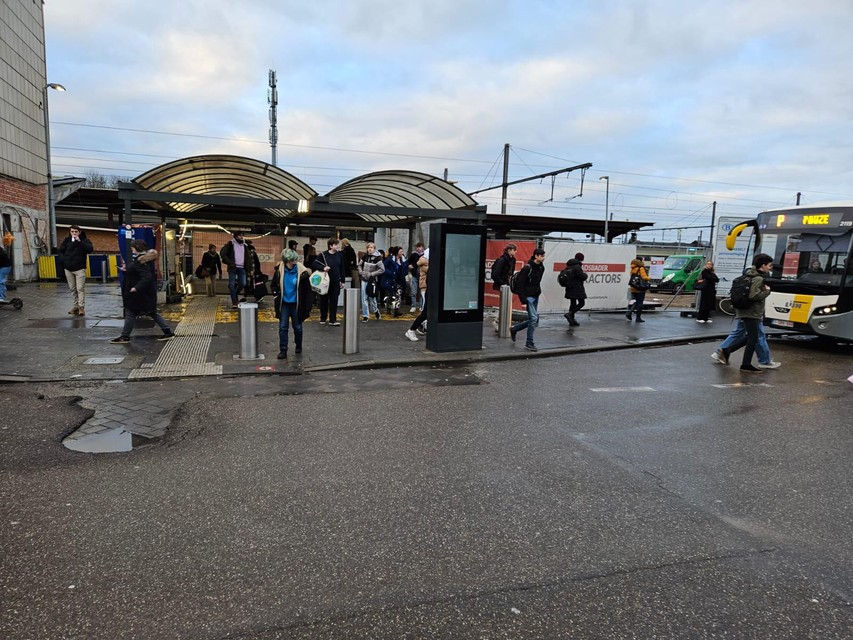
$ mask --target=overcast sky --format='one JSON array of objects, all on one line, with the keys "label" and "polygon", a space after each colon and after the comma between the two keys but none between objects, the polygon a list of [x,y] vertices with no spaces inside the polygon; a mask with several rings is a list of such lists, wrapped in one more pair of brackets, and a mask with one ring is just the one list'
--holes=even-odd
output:
[{"label": "overcast sky", "polygon": [[[659,228],[710,224],[711,202],[717,200],[717,215],[754,216],[759,210],[793,204],[799,190],[804,204],[853,200],[853,0],[651,0],[635,1],[479,0],[45,0],[48,81],[62,83],[69,91],[49,95],[54,174],[84,176],[89,171],[131,177],[170,160],[197,154],[230,153],[270,161],[267,85],[269,68],[278,73],[278,165],[324,193],[359,174],[386,169],[411,169],[441,176],[445,169],[465,192],[500,183],[503,143],[512,144],[510,180],[589,162],[581,195],[581,171],[557,178],[552,192],[551,179],[510,188],[508,213],[603,218],[606,174],[610,177],[610,209],[614,219],[654,221]],[[500,189],[474,196],[492,212],[500,211]],[[695,238],[699,230],[689,229],[684,239]],[[658,230],[642,237],[662,239]]]}]

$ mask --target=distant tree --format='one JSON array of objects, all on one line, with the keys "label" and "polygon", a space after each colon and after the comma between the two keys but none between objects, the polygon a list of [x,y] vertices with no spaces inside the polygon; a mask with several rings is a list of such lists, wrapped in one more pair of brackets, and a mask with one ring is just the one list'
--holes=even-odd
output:
[{"label": "distant tree", "polygon": [[132,180],[130,177],[114,175],[106,175],[94,170],[89,170],[86,174],[86,181],[85,186],[92,188],[117,188],[119,182],[128,182]]}]

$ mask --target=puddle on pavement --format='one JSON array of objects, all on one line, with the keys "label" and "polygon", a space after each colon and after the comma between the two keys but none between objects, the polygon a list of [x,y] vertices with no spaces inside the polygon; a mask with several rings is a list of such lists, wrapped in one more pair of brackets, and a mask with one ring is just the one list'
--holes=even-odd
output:
[{"label": "puddle on pavement", "polygon": [[98,453],[127,452],[133,450],[133,438],[131,433],[123,429],[119,428],[100,433],[89,434],[76,438],[66,438],[61,443],[67,448],[74,451],[88,453]]}]

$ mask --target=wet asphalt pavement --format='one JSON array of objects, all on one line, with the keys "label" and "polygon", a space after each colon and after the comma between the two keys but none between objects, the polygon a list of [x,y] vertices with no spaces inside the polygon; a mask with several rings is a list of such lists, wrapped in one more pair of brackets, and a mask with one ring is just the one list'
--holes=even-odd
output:
[{"label": "wet asphalt pavement", "polygon": [[[770,345],[783,368],[744,380],[735,368],[713,364],[707,343],[436,367],[318,372],[308,375],[179,380],[172,382],[184,398],[163,438],[124,454],[78,454],[61,448],[61,436],[92,415],[67,397],[102,382],[16,384],[0,389],[3,446],[0,455],[1,636],[13,638],[709,638],[853,638],[853,480],[848,470],[853,441],[849,418],[853,362],[849,354],[776,341]],[[116,394],[130,397],[143,382],[115,383]]]}]

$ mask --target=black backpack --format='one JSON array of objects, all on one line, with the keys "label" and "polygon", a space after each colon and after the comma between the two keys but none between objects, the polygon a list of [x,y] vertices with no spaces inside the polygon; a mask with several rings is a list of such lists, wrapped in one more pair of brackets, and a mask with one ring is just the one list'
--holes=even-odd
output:
[{"label": "black backpack", "polygon": [[752,281],[752,277],[746,275],[742,275],[733,280],[729,296],[733,307],[741,310],[749,308],[754,302],[749,295]]},{"label": "black backpack", "polygon": [[510,289],[513,294],[522,295],[521,281],[519,275],[522,272],[520,271],[513,273],[509,281]]},{"label": "black backpack", "polygon": [[572,273],[570,267],[566,266],[558,275],[558,284],[562,287],[568,287],[572,279]]}]

